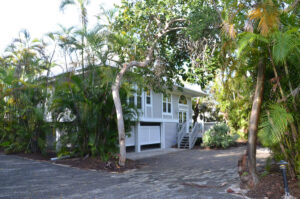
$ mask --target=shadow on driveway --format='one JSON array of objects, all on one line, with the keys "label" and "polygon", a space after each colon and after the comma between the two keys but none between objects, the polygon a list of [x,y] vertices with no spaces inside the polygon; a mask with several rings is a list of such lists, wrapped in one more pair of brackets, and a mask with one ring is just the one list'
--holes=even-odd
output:
[{"label": "shadow on driveway", "polygon": [[[7,198],[11,199],[16,198],[48,198],[67,198],[74,199],[78,198],[123,199],[164,199],[168,198],[177,199],[232,199],[241,197],[224,192],[230,185],[238,182],[237,163],[239,156],[244,153],[245,147],[238,147],[225,150],[212,150],[208,151],[200,150],[190,150],[178,151],[166,154],[138,160],[140,163],[147,165],[140,169],[130,171],[120,174],[114,173],[110,173],[103,171],[91,171],[51,164],[52,163],[25,159],[17,156],[0,154],[0,198]],[[269,154],[266,150],[258,151],[258,161],[261,165]]]}]

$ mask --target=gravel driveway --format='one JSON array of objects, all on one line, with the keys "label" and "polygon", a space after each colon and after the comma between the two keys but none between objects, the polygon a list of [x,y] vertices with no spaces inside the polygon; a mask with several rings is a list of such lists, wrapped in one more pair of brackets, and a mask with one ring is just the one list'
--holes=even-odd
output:
[{"label": "gravel driveway", "polygon": [[[176,199],[227,199],[242,198],[244,197],[227,193],[225,192],[230,185],[238,182],[237,167],[237,160],[244,151],[246,147],[239,147],[226,150],[188,150],[171,153],[145,159],[139,160],[140,163],[146,165],[138,170],[132,170],[121,174],[98,171],[81,170],[76,168],[71,168],[59,165],[55,165],[48,162],[34,161],[11,155],[9,156],[0,154],[0,198],[7,198],[11,199],[16,198],[39,198],[43,199],[58,198],[65,198],[74,199],[78,198],[129,199],[165,199],[169,198]],[[265,150],[258,150],[258,164],[262,164],[269,153]]]}]

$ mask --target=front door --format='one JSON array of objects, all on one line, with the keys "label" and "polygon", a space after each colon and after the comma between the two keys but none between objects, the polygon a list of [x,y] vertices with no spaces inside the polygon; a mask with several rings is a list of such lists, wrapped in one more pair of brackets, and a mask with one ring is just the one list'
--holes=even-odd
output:
[{"label": "front door", "polygon": [[179,111],[179,123],[182,124],[186,122],[187,120],[187,111],[181,111],[183,110]]}]

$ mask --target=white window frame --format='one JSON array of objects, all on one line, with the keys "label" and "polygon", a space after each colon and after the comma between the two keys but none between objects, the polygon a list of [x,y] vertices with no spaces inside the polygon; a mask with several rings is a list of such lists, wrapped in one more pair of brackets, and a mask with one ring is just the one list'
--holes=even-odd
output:
[{"label": "white window frame", "polygon": [[[137,94],[138,90],[137,86],[135,84],[133,88],[135,91],[135,92],[128,96],[127,99],[127,103],[130,104],[130,97],[133,97],[134,99],[134,106],[138,109],[136,110],[142,111],[144,106],[143,105],[143,91],[142,89],[140,95]],[[138,96],[141,97],[141,107],[139,108],[137,108],[137,102]]]},{"label": "white window frame", "polygon": [[[144,91],[145,99],[145,105],[148,106],[152,106],[152,99],[153,101],[152,97],[152,93],[151,89],[148,89]],[[147,103],[147,98],[150,97],[150,104]],[[147,91],[149,91],[150,95],[150,96],[147,95]]]},{"label": "white window frame", "polygon": [[[184,95],[180,95],[178,100],[178,104],[181,106],[186,107],[188,107],[189,101],[188,103],[188,98]],[[185,104],[180,103],[180,97],[183,96],[184,96],[186,100],[187,103]]]},{"label": "white window frame", "polygon": [[[163,107],[164,102],[164,98],[165,94],[162,94],[162,114],[165,115],[172,115],[173,111],[174,106],[173,108],[172,103],[172,94],[168,94],[170,99],[170,102],[167,102],[166,103],[166,112],[164,112]],[[169,107],[168,109],[169,106],[167,105],[170,103],[171,109],[171,110],[172,111],[168,112]]]}]

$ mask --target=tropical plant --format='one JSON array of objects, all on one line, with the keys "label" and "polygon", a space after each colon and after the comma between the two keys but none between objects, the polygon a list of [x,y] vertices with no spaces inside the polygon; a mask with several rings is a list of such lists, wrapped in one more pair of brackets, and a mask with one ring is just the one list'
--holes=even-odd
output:
[{"label": "tropical plant", "polygon": [[38,40],[31,40],[29,33],[26,31],[22,31],[19,38],[14,41],[8,49],[6,56],[2,59],[1,66],[1,87],[2,91],[1,100],[1,108],[3,112],[1,119],[1,123],[4,128],[0,138],[0,145],[8,152],[45,152],[46,146],[46,136],[51,130],[51,124],[45,121],[45,116],[47,105],[47,100],[48,95],[47,90],[47,77],[42,76],[42,73],[49,70],[52,65],[51,63],[51,59],[45,56],[45,51],[44,44]]},{"label": "tropical plant", "polygon": [[236,136],[234,137],[229,134],[230,130],[228,126],[224,123],[219,123],[215,125],[203,134],[203,146],[213,148],[227,148],[233,145],[236,139],[237,139]]},{"label": "tropical plant", "polygon": [[[260,114],[260,109],[264,113],[269,109],[265,102],[283,106],[287,113],[292,115],[293,121],[289,120],[287,130],[289,133],[284,137],[289,138],[292,148],[288,148],[281,139],[282,146],[289,150],[296,151],[296,148],[299,132],[298,112],[293,110],[298,110],[297,99],[292,94],[299,83],[299,78],[295,78],[299,73],[294,69],[299,68],[294,60],[299,60],[299,40],[298,31],[293,30],[299,28],[299,23],[295,22],[297,6],[299,1],[294,2],[265,0],[260,2],[238,1],[224,0],[226,1],[213,1],[215,9],[217,10],[222,21],[222,46],[220,52],[220,78],[221,89],[217,87],[216,89],[220,94],[218,98],[222,109],[225,113],[226,119],[230,125],[234,124],[235,115],[230,104],[237,106],[236,99],[242,102],[240,105],[247,105],[242,108],[245,121],[249,121],[249,125],[245,125],[249,130],[247,155],[248,167],[245,171],[249,173],[250,177],[247,183],[250,187],[255,186],[258,182],[258,178],[256,174],[256,137],[258,129]],[[235,82],[238,78],[240,73],[248,79],[247,85],[237,91]],[[251,101],[247,102],[247,99],[252,99],[252,110],[249,109]],[[223,94],[234,97],[226,100]],[[256,91],[254,92],[253,86],[256,82]],[[233,110],[239,111],[236,106]],[[245,91],[245,93],[239,92],[239,90]],[[227,113],[231,113],[232,119]],[[290,170],[294,170],[294,165]],[[242,101],[243,97],[246,101]],[[279,148],[279,144],[275,145]]]}]

